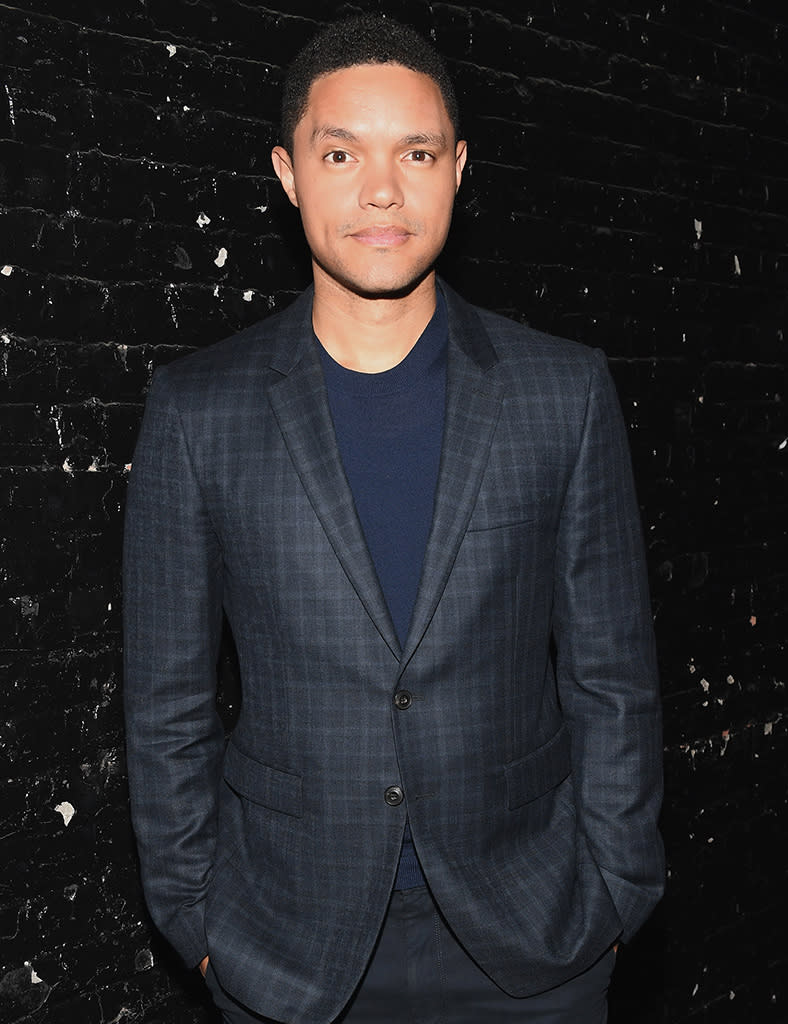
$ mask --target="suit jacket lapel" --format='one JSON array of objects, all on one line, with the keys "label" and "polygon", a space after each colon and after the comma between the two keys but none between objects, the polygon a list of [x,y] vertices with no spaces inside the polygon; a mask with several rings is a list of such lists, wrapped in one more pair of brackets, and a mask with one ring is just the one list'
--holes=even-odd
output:
[{"label": "suit jacket lapel", "polygon": [[397,658],[401,653],[393,623],[364,536],[338,450],[320,363],[311,325],[312,292],[310,288],[282,317],[280,344],[271,365],[285,376],[269,388],[269,399],[291,457],[311,503],[346,574],[379,632]]},{"label": "suit jacket lapel", "polygon": [[404,668],[422,638],[443,591],[471,515],[487,462],[503,396],[503,388],[488,372],[498,363],[494,348],[476,312],[441,281],[448,307],[449,321],[448,371],[444,435],[432,527],[423,563],[420,585],[405,646],[402,650],[363,534],[339,453],[311,324],[312,292],[310,288],[280,317],[280,343],[270,365],[284,376],[269,388],[269,398],[290,454],[311,503],[344,570],[381,635]]},{"label": "suit jacket lapel", "polygon": [[419,590],[401,660],[402,671],[422,638],[444,589],[474,506],[488,458],[503,396],[503,387],[488,374],[497,362],[497,355],[476,312],[441,281],[447,301],[449,320],[449,343],[445,425],[432,527],[424,559]]}]

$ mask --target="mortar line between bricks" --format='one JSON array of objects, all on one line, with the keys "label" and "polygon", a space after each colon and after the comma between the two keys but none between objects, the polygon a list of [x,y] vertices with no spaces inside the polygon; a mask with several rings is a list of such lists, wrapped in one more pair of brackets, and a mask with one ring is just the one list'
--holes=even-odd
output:
[{"label": "mortar line between bricks", "polygon": [[[14,138],[0,136],[0,143],[47,152],[62,153],[69,159],[90,156],[96,154],[110,161],[164,168],[188,172],[199,171],[219,177],[226,177],[236,181],[247,182],[263,181],[269,184],[279,184],[273,173],[253,174],[207,165],[198,165],[174,162],[143,156],[122,155],[105,151],[96,146],[85,149],[74,149],[66,150],[61,147],[35,143],[26,143]],[[770,180],[781,181],[775,178]]]},{"label": "mortar line between bricks", "polygon": [[40,215],[48,220],[52,219],[57,222],[68,221],[100,225],[119,226],[134,225],[140,227],[183,229],[191,231],[199,231],[199,237],[220,239],[225,238],[252,238],[258,240],[270,239],[279,240],[281,235],[273,231],[261,232],[249,231],[245,232],[235,227],[219,227],[209,230],[194,227],[194,222],[167,221],[159,218],[152,219],[137,219],[132,217],[112,218],[84,214],[76,208],[71,208],[58,214],[44,208],[20,205],[11,207],[0,202],[0,215],[19,213]]},{"label": "mortar line between bricks", "polygon": [[[108,88],[102,88],[90,83],[76,83],[76,79],[70,79],[69,84],[73,86],[73,91],[78,94],[83,93],[91,100],[95,97],[110,97],[114,99],[130,99],[140,103],[151,111],[159,109],[156,98],[149,94],[130,88],[119,91]],[[218,107],[211,108],[199,108],[199,114],[214,114],[232,121],[257,127],[275,127],[273,121],[246,114],[224,110]],[[56,120],[54,116],[45,111],[31,109],[20,107],[17,112],[22,113],[26,112],[44,115]],[[12,70],[27,74],[27,69],[14,67]],[[24,86],[14,85],[15,91],[19,91]]]},{"label": "mortar line between bricks", "polygon": [[[255,67],[260,66],[276,69],[280,66],[250,58],[213,52],[202,45],[192,45],[193,41],[180,41],[187,37],[180,37],[164,31],[159,38],[134,35],[86,26],[78,22],[58,16],[0,3],[0,12],[5,10],[43,21],[53,22],[59,25],[69,25],[83,34],[115,38],[132,42],[165,47],[169,43],[173,43],[188,53],[200,54],[211,59],[244,63]],[[293,17],[281,12],[280,16],[286,18]]]},{"label": "mortar line between bricks", "polygon": [[[62,476],[63,472],[62,464],[46,463],[41,464],[21,463],[3,463],[0,467],[0,476],[5,472],[27,476],[38,474],[58,473]],[[73,475],[85,474],[91,477],[99,477],[109,475],[122,480],[125,476],[125,464],[117,462],[108,462],[96,470],[72,468]],[[144,395],[139,402],[133,407],[141,413],[144,406]],[[67,454],[69,449],[65,448],[59,451],[60,454]],[[8,653],[10,649],[0,650],[0,655]],[[41,445],[39,455],[47,446]],[[97,535],[101,534],[103,530],[98,530]],[[131,448],[129,458],[131,458]]]},{"label": "mortar line between bricks", "polygon": [[[104,349],[116,351],[120,347],[136,350],[145,349],[151,354],[155,354],[160,350],[168,352],[175,351],[187,355],[195,351],[197,346],[176,343],[124,342],[111,341],[87,342],[76,340],[30,334],[22,334],[10,328],[0,328],[12,344],[28,348],[33,347],[62,348],[66,350],[93,351]],[[121,404],[135,404],[133,403],[117,403]]]},{"label": "mortar line between bricks", "polygon": [[720,738],[723,733],[727,734],[729,740],[755,729],[771,724],[772,726],[784,720],[785,716],[782,712],[775,711],[773,716],[766,715],[750,720],[740,727],[733,729],[725,729],[721,728],[713,732],[711,736],[677,741],[673,744],[667,744],[664,749],[668,749],[672,746],[680,750],[685,748],[690,749],[694,748],[699,749]]},{"label": "mortar line between bricks", "polygon": [[[714,128],[729,128],[741,132],[748,132],[748,128],[728,122],[707,120],[701,117],[688,115],[646,103],[638,103],[628,97],[612,92],[608,92],[597,89],[592,86],[579,86],[540,76],[524,76],[520,80],[526,83],[533,82],[559,86],[561,90],[586,95],[590,94],[600,97],[618,101],[634,108],[635,112],[648,111],[661,113],[692,124]],[[763,99],[774,105],[778,111],[788,113],[788,104],[781,104],[770,96],[743,90],[742,95]],[[784,144],[788,147],[788,139],[777,138],[759,133],[759,137]],[[594,138],[604,137],[595,134]]]},{"label": "mortar line between bricks", "polygon": [[[788,215],[759,209],[753,206],[741,206],[728,203],[702,201],[688,195],[633,186],[622,185],[585,178],[562,175],[554,177],[553,181],[606,187],[611,191],[619,191],[628,195],[641,195],[652,198],[656,195],[667,200],[683,201],[697,205],[702,202],[706,209],[737,212],[788,222]],[[478,166],[487,166],[507,170],[523,170],[515,165],[504,164],[491,161],[479,161]],[[771,179],[779,184],[788,183],[788,179]],[[627,232],[646,235],[649,233],[632,230]],[[627,231],[622,228],[611,228],[612,231]]]},{"label": "mortar line between bricks", "polygon": [[[738,16],[746,16],[763,25],[774,27],[775,21],[752,10],[746,10],[721,0],[710,0],[710,3],[717,8]],[[776,23],[779,27],[788,28],[788,20],[784,20]]]},{"label": "mortar line between bricks", "polygon": [[[684,156],[676,156],[665,151],[660,151],[656,155],[669,157],[674,166],[692,171],[694,165],[700,163],[708,171],[726,171],[736,173],[742,173],[735,165],[702,160],[693,160]],[[527,168],[520,164],[508,164],[477,158],[470,155],[468,165],[471,169],[474,165],[488,165],[527,173]],[[640,146],[606,138],[605,141],[614,143],[618,151],[638,154],[653,155],[655,151],[644,145]],[[509,121],[503,118],[479,117],[480,123],[499,122],[504,126],[511,126],[524,129],[541,127],[538,123]],[[788,177],[781,177],[765,172],[756,172],[755,179],[766,184],[788,185]],[[587,138],[583,134],[568,132],[565,136],[566,142],[571,142],[576,138]],[[677,193],[659,193],[672,196]]]},{"label": "mortar line between bricks", "polygon": [[[57,400],[54,395],[50,406],[55,409],[63,410],[90,407],[98,407],[103,409],[122,408],[134,408],[140,403],[136,401],[105,401],[94,396],[79,400],[65,401]],[[38,408],[49,403],[40,401],[25,401],[19,402],[3,401],[3,407],[9,409],[20,408]]]},{"label": "mortar line between bricks", "polygon": [[[739,55],[740,51],[732,43],[710,37],[699,32],[680,31],[674,24],[648,19],[631,10],[614,7],[611,12],[626,20],[648,28],[656,27],[674,34],[682,40],[692,42],[701,42],[734,55]],[[532,29],[527,25],[513,23],[510,19],[506,19],[512,24],[548,38],[566,40],[604,52],[614,56],[621,56],[629,60],[634,59],[619,51],[607,50],[585,40]],[[772,25],[772,21],[766,17],[762,18],[747,11],[725,5],[727,11],[740,15],[748,15],[763,24]],[[652,64],[642,61],[642,65],[665,70],[664,66]],[[777,60],[768,62],[778,67],[781,62]],[[780,22],[780,26],[786,26],[787,22]]]},{"label": "mortar line between bricks", "polygon": [[[70,274],[61,274],[50,271],[41,271],[31,270],[20,264],[14,264],[15,271],[40,280],[44,282],[51,279],[68,282],[77,282],[102,288],[135,287],[155,288],[159,287],[167,289],[172,288],[180,290],[193,290],[197,292],[212,292],[217,285],[224,290],[241,294],[250,286],[237,286],[228,284],[223,281],[217,281],[205,284],[199,284],[195,282],[174,282],[157,278],[126,280],[128,279],[106,280],[92,278],[84,275]],[[261,289],[253,287],[253,290],[262,295],[269,294]],[[293,297],[300,293],[293,292]]]},{"label": "mortar line between bricks", "polygon": [[[631,10],[613,8],[612,13],[631,22],[635,22],[647,28],[657,27],[670,32],[685,41],[706,43],[720,50],[727,51],[735,56],[740,53],[732,43],[711,38],[702,34],[683,32],[670,23],[647,19]],[[548,32],[542,29],[536,29],[525,23],[514,20],[510,15],[499,15],[504,22],[513,28],[525,30],[534,36],[543,39],[569,42],[585,49],[613,57],[618,56],[628,60],[634,60],[629,55],[617,50],[611,50],[573,35],[558,35],[554,32]],[[474,67],[486,67],[469,60],[454,59],[454,63],[458,65],[463,64]],[[466,15],[468,9],[455,5],[436,4],[435,7],[450,7]],[[645,67],[652,67],[662,70],[666,70],[663,65],[651,64],[644,61],[635,61]],[[739,14],[747,13],[735,8],[727,8]],[[756,19],[771,25],[769,19]],[[778,66],[781,61],[773,61],[774,66]]]},{"label": "mortar line between bricks", "polygon": [[[637,104],[628,97],[609,91],[605,91],[595,88],[593,84],[579,86],[559,79],[537,75],[520,74],[516,71],[503,71],[471,61],[456,59],[454,64],[480,70],[493,71],[497,78],[513,80],[518,83],[538,82],[584,93],[591,93],[604,97],[630,103],[638,108],[655,110],[664,113],[673,114],[678,117],[683,116],[665,108],[652,107],[648,104]],[[706,84],[720,94],[728,92],[768,102],[781,111],[788,111],[788,105],[771,94],[763,93],[750,89],[742,89],[740,94],[735,86],[710,81]],[[679,82],[691,86],[698,84],[697,79],[674,75],[663,65],[651,64],[637,60],[619,51],[608,51],[608,59],[621,58],[639,67],[648,68],[670,75]],[[713,122],[705,121],[701,118],[689,118],[693,123],[725,126],[724,122]],[[744,55],[731,47],[720,46],[721,49],[727,49],[740,60]],[[774,61],[774,66],[778,67],[780,62]],[[558,38],[553,35],[547,38]],[[707,81],[701,78],[700,83]],[[694,37],[687,38],[694,41]]]},{"label": "mortar line between bricks", "polygon": [[[45,271],[33,271],[19,265],[15,265],[16,271],[43,281],[53,279],[66,282],[73,281],[108,289],[136,287],[174,289],[179,291],[212,292],[217,285],[224,290],[243,294],[246,289],[242,286],[233,286],[220,281],[204,285],[190,282],[177,283],[154,278],[145,280],[101,280],[79,275],[58,274]],[[701,278],[681,276],[681,284],[692,284],[709,285],[745,296],[751,294],[758,295],[771,290],[765,285],[750,285],[735,281],[728,282],[716,280],[708,281]],[[636,273],[629,270],[607,275],[613,280],[620,278],[636,281],[654,280],[655,274],[643,272]],[[541,263],[529,264],[522,264],[543,269],[576,270],[571,263]],[[475,260],[470,262],[493,265],[504,261],[486,260]],[[270,293],[258,288],[252,289],[264,296]],[[299,292],[287,292],[282,295],[296,297]],[[666,275],[666,280],[673,280],[678,275]]]}]

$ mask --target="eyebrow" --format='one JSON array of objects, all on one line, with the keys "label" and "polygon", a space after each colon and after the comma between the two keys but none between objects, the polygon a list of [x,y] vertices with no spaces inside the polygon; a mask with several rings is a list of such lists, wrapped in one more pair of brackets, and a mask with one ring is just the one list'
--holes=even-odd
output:
[{"label": "eyebrow", "polygon": [[334,125],[326,124],[315,127],[312,132],[310,141],[313,146],[317,143],[327,138],[350,142],[357,142],[358,138],[350,131]]},{"label": "eyebrow", "polygon": [[[435,133],[427,132],[419,132],[406,135],[399,139],[396,144],[397,148],[424,146],[430,146],[446,150],[448,146],[447,137],[443,131]],[[352,143],[359,143],[359,139],[354,133],[347,129],[329,124],[325,124],[315,127],[312,132],[310,140],[312,147],[326,139],[332,139]]]},{"label": "eyebrow", "polygon": [[399,145],[405,147],[430,146],[443,149],[447,149],[448,143],[445,133],[441,131],[437,133],[417,133],[405,136],[399,141]]}]

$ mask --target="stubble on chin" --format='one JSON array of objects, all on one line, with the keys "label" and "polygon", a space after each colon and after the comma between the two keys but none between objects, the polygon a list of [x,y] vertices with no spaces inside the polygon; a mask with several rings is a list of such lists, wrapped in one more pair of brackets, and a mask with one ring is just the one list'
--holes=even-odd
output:
[{"label": "stubble on chin", "polygon": [[363,299],[394,299],[406,297],[419,287],[434,269],[434,263],[430,262],[398,271],[382,269],[378,270],[371,269],[368,273],[353,272],[345,266],[340,265],[329,267],[313,256],[314,271],[320,270],[322,277],[326,278],[341,290]]}]

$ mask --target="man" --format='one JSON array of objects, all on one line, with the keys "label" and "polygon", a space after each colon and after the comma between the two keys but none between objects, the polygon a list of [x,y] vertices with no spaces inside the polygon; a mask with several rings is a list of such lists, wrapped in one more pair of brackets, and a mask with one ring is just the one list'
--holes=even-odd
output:
[{"label": "man", "polygon": [[[659,706],[640,531],[623,425],[603,355],[470,307],[434,275],[466,159],[452,87],[441,61],[418,35],[383,18],[364,17],[328,27],[298,56],[285,85],[282,144],[273,150],[274,170],[300,215],[312,256],[314,283],[288,310],[156,373],[131,475],[125,552],[128,748],[132,806],[147,899],[156,923],[188,963],[200,965],[225,1021],[332,1022],[604,1021],[605,995],[617,943],[635,933],[660,895],[664,863],[655,823],[660,801]],[[223,607],[235,637],[244,692],[239,719],[227,746],[215,706],[215,675]]]}]

